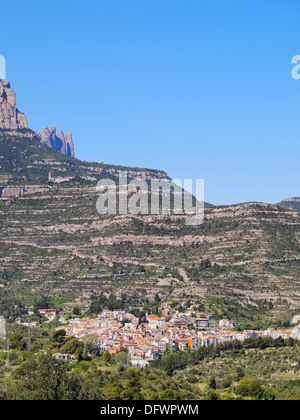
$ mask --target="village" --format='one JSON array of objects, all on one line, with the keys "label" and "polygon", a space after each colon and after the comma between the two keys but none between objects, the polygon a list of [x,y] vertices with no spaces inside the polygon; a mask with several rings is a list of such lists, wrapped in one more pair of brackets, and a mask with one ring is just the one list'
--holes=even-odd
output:
[{"label": "village", "polygon": [[[300,339],[300,330],[298,326],[289,330],[277,330],[270,328],[264,331],[258,331],[250,330],[238,332],[233,330],[236,325],[236,321],[228,320],[216,320],[213,313],[201,312],[196,312],[194,308],[183,313],[174,309],[167,304],[161,308],[161,316],[148,314],[146,318],[147,322],[141,324],[139,319],[124,310],[117,310],[113,311],[105,310],[95,318],[74,318],[67,321],[67,325],[59,326],[56,330],[65,329],[67,337],[74,337],[84,341],[87,336],[93,335],[98,346],[103,353],[115,354],[126,348],[128,355],[128,362],[133,366],[144,367],[150,365],[169,349],[173,347],[182,351],[188,348],[192,350],[205,346],[216,345],[236,340],[241,341],[263,337],[270,337],[274,339],[281,337],[285,339]],[[53,309],[42,309],[38,311],[45,315],[48,319],[52,319],[56,316],[63,316],[64,312]],[[62,354],[56,354],[62,360],[74,360],[73,356]]]}]

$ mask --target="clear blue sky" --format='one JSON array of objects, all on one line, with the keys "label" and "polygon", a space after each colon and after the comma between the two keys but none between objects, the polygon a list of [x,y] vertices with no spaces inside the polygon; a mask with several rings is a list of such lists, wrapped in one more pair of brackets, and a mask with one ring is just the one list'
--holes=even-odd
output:
[{"label": "clear blue sky", "polygon": [[0,55],[5,55],[7,62],[7,76],[17,93],[18,108],[26,113],[31,129],[40,130],[45,126],[56,125],[59,130],[72,131],[78,158],[91,161],[164,169],[173,178],[204,178],[206,183],[205,199],[215,204],[222,204],[252,201],[276,202],[291,196],[300,196],[299,181],[300,129],[300,80],[296,81],[291,78],[292,57],[300,53],[299,0],[205,0],[147,0],[25,1],[12,1],[1,7],[1,24]]}]

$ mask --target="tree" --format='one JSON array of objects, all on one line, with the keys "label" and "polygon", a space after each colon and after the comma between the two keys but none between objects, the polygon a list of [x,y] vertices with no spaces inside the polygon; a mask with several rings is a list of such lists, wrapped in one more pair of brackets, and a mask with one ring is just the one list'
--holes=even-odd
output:
[{"label": "tree", "polygon": [[10,342],[10,347],[13,349],[22,349],[26,348],[26,343],[23,337],[20,333],[16,333],[18,334],[10,334],[8,338],[9,338]]},{"label": "tree", "polygon": [[120,382],[115,379],[116,378],[111,377],[111,378],[107,384],[102,388],[102,391],[104,395],[107,400],[121,400],[124,389]]},{"label": "tree", "polygon": [[158,293],[156,293],[154,302],[155,304],[159,304],[161,301],[161,300]]},{"label": "tree", "polygon": [[84,374],[84,380],[82,384],[82,387],[79,399],[84,400],[100,400],[104,399],[104,396],[100,389],[104,386],[104,377],[102,372],[95,367],[88,369]]},{"label": "tree", "polygon": [[98,338],[94,335],[88,335],[90,336],[85,336],[84,340],[84,344],[85,348],[88,353],[88,354],[98,357],[101,355],[101,351],[100,347],[98,343]]},{"label": "tree", "polygon": [[207,400],[216,401],[220,399],[218,394],[214,391],[210,391],[207,397]]},{"label": "tree", "polygon": [[263,391],[263,399],[265,400],[272,401],[276,399],[277,395],[275,390],[274,389],[269,387],[270,388],[264,388]]},{"label": "tree", "polygon": [[263,390],[259,381],[252,381],[249,388],[249,393],[251,397],[257,400],[261,400],[263,398],[263,394],[264,396]]},{"label": "tree", "polygon": [[40,355],[37,360],[33,359],[21,365],[16,371],[18,381],[7,388],[6,398],[9,400],[73,400],[78,399],[81,389],[81,380],[78,374],[70,373],[66,364],[57,360],[50,354]]},{"label": "tree", "polygon": [[237,382],[238,381],[239,382],[241,380],[245,377],[245,373],[243,369],[239,366],[237,369],[235,378]]},{"label": "tree", "polygon": [[62,329],[62,330],[55,331],[50,339],[51,347],[60,349],[66,342],[66,331]]},{"label": "tree", "polygon": [[200,269],[204,269],[211,268],[212,266],[211,261],[208,259],[204,259],[206,260],[202,260],[200,264]]},{"label": "tree", "polygon": [[111,354],[109,352],[105,352],[103,355],[103,361],[105,364],[109,364],[111,361]]},{"label": "tree", "polygon": [[41,309],[50,309],[51,307],[51,298],[48,296],[44,296],[46,295],[42,296],[37,300],[34,303],[33,308],[35,313],[38,313],[38,310]]},{"label": "tree", "polygon": [[263,398],[264,394],[263,389],[259,381],[255,381],[247,378],[240,380],[238,387],[236,389],[236,395],[239,395],[243,397],[251,397],[255,399],[256,400],[260,400]]},{"label": "tree", "polygon": [[236,395],[243,396],[241,397],[246,397],[250,396],[250,385],[251,385],[253,381],[250,379],[246,378],[241,380],[240,381],[235,391]]},{"label": "tree", "polygon": [[73,337],[68,340],[61,349],[62,352],[68,354],[75,354],[78,349],[82,349],[82,351],[84,347],[84,343],[76,338]]},{"label": "tree", "polygon": [[76,305],[73,309],[73,315],[79,316],[80,314],[80,308],[77,306]]},{"label": "tree", "polygon": [[82,347],[80,347],[76,349],[75,353],[74,353],[77,358],[77,361],[80,362],[83,360],[83,353],[84,351]]},{"label": "tree", "polygon": [[127,352],[122,351],[118,353],[117,353],[115,357],[116,364],[117,363],[121,365],[126,365],[127,363],[128,356]]},{"label": "tree", "polygon": [[159,400],[179,400],[180,398],[180,393],[171,389],[167,389],[158,393]]},{"label": "tree", "polygon": [[216,377],[214,376],[212,376],[210,380],[209,387],[214,390],[218,389],[217,388]]}]

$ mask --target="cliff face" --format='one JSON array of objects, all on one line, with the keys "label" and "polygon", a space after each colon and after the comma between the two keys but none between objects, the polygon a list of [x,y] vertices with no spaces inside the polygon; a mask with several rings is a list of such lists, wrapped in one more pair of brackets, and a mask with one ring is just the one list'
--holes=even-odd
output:
[{"label": "cliff face", "polygon": [[[28,129],[28,126],[26,116],[17,109],[16,104],[16,95],[11,86],[9,81],[4,81],[0,78],[0,129],[6,130],[14,134],[14,130],[24,129]],[[37,136],[42,143],[59,151],[68,156],[74,157],[74,145],[71,133],[65,135],[62,131],[57,135],[55,126],[51,126],[50,128],[44,128],[40,134],[33,132],[27,135],[30,137]]]},{"label": "cliff face", "polygon": [[0,129],[11,130],[19,129],[28,128],[27,120],[24,114],[19,111],[16,107],[16,95],[12,88],[11,90],[10,82],[4,81],[0,79]]},{"label": "cliff face", "polygon": [[74,157],[74,145],[71,133],[69,133],[66,136],[62,130],[57,136],[55,126],[51,126],[50,128],[44,128],[38,135],[39,140],[44,144],[55,149],[68,156]]}]

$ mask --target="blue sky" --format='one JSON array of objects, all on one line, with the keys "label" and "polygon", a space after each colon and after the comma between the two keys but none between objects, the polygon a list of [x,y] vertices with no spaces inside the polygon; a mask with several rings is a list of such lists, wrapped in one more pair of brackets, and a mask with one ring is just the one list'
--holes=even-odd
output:
[{"label": "blue sky", "polygon": [[40,131],[44,126],[56,125],[58,130],[71,131],[75,142],[76,157],[84,160],[163,169],[173,178],[204,178],[206,186],[205,199],[215,204],[224,204],[248,201],[276,202],[291,196],[300,196],[299,183],[300,121],[300,82],[291,78],[292,57],[300,53],[299,0],[226,0],[207,1],[195,0],[118,0],[55,1],[11,1],[6,3],[1,13],[0,55],[4,55],[7,62],[7,76],[16,92],[18,108],[26,114],[31,128]]}]

